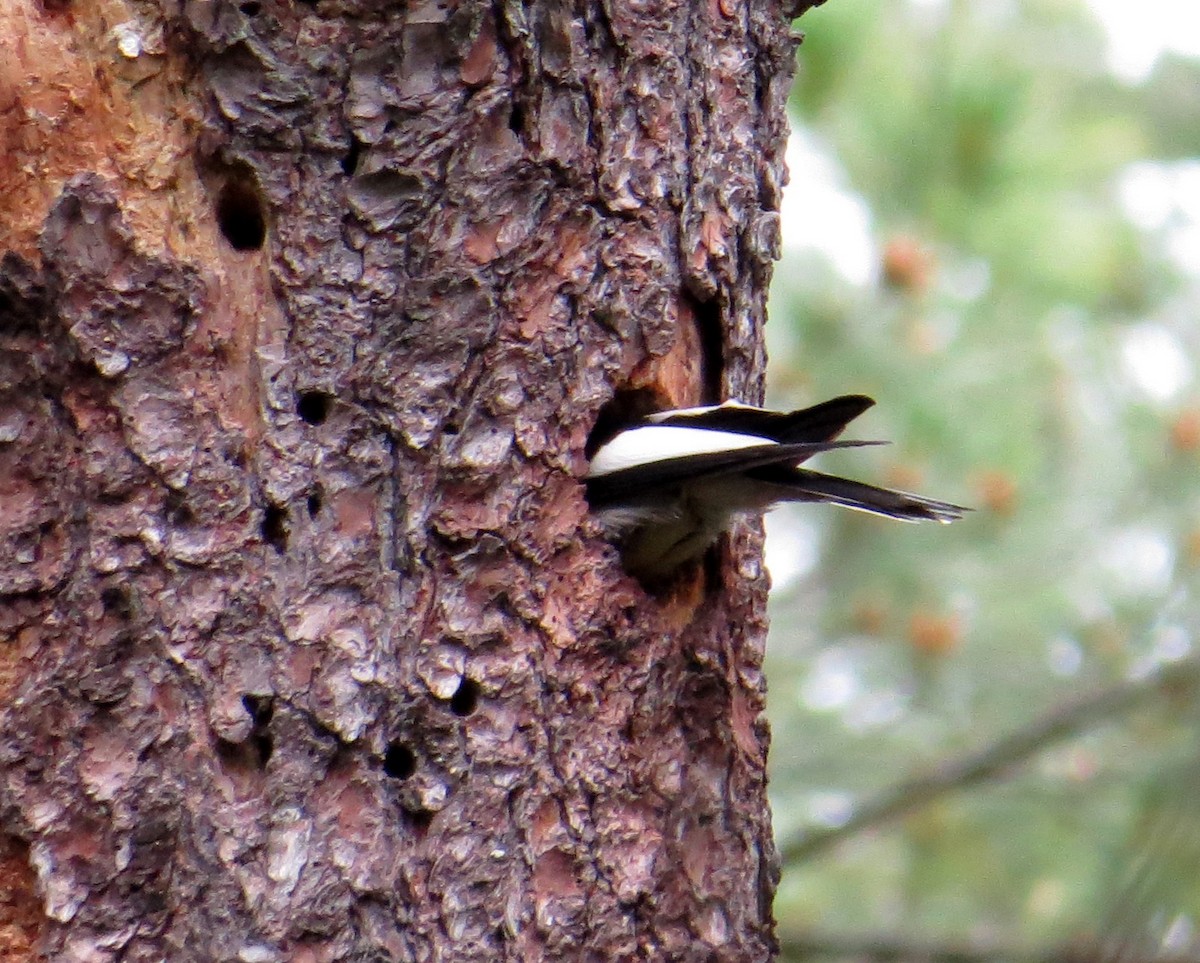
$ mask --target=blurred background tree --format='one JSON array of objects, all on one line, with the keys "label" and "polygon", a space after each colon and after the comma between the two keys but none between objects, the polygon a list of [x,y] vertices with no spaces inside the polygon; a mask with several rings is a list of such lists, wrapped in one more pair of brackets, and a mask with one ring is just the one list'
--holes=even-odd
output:
[{"label": "blurred background tree", "polygon": [[[892,447],[827,458],[827,469],[976,506],[957,526],[903,526],[850,512],[781,509],[769,522],[768,560],[776,586],[770,648],[773,807],[785,868],[777,906],[787,959],[817,952],[857,959],[955,949],[992,959],[1098,939],[1113,960],[1124,943],[1140,954],[1200,955],[1200,745],[1196,706],[1197,573],[1200,568],[1200,391],[1194,379],[1200,344],[1200,16],[1194,3],[1125,7],[1124,22],[1106,32],[1107,0],[833,0],[804,16],[790,159],[793,180],[784,211],[785,256],[773,287],[771,402],[795,407],[846,392],[867,392],[881,403],[855,425],[854,437],[893,439]],[[1138,49],[1147,21],[1168,16],[1175,27]]]}]

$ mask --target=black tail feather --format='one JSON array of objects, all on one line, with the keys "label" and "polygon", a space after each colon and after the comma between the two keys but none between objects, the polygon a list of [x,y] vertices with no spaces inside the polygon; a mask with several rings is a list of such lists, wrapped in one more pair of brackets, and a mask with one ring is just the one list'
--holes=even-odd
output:
[{"label": "black tail feather", "polygon": [[784,477],[780,474],[771,474],[767,480],[787,488],[789,493],[784,500],[825,502],[905,521],[931,520],[945,523],[960,519],[969,508],[900,491],[882,488],[843,478],[795,468]]}]

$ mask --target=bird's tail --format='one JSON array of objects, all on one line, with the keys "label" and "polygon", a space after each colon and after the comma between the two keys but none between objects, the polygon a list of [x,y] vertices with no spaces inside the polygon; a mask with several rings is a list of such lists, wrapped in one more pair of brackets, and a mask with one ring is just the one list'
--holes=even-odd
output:
[{"label": "bird's tail", "polygon": [[793,469],[785,480],[776,476],[769,479],[787,489],[787,493],[782,500],[827,502],[849,508],[905,521],[920,521],[929,520],[947,523],[961,518],[968,508],[900,491],[881,488],[859,482],[807,470]]}]

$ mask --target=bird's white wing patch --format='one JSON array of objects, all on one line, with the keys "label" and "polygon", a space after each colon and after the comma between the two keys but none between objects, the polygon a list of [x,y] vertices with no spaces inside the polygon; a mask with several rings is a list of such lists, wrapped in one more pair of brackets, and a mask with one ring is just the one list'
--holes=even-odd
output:
[{"label": "bird's white wing patch", "polygon": [[669,459],[740,449],[775,446],[777,442],[763,437],[736,433],[675,426],[649,425],[622,431],[601,447],[591,461],[587,477],[595,478],[626,469]]}]

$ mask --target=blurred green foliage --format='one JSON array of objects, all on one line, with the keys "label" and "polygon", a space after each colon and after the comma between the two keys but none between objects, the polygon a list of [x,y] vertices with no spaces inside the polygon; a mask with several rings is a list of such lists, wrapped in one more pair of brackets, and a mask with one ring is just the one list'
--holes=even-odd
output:
[{"label": "blurred green foliage", "polygon": [[[798,139],[808,146],[791,171],[798,217],[807,217],[813,191],[842,190],[865,210],[869,277],[849,277],[832,254],[849,222],[808,225],[830,243],[787,249],[771,296],[772,402],[793,407],[851,391],[871,394],[879,403],[849,435],[893,440],[891,447],[828,458],[825,468],[975,506],[978,511],[953,527],[900,525],[853,513],[801,508],[772,516],[769,556],[777,584],[769,658],[773,802],[780,845],[841,822],[861,803],[947,759],[978,750],[1077,697],[1196,657],[1200,555],[1200,395],[1195,378],[1200,329],[1200,62],[1166,55],[1142,82],[1119,81],[1106,67],[1104,32],[1076,0],[831,0],[806,15],[793,105]],[[1200,847],[1171,846],[1196,860],[1162,857],[1164,825],[1186,825],[1200,841],[1200,731],[1192,691],[1170,692],[1034,753],[995,780],[935,800],[786,868],[776,909],[784,935],[810,930],[1045,946],[1092,935],[1194,951],[1200,944]],[[1149,210],[1138,198],[1179,182],[1186,187]],[[831,161],[842,183],[822,183],[813,156]]]}]

